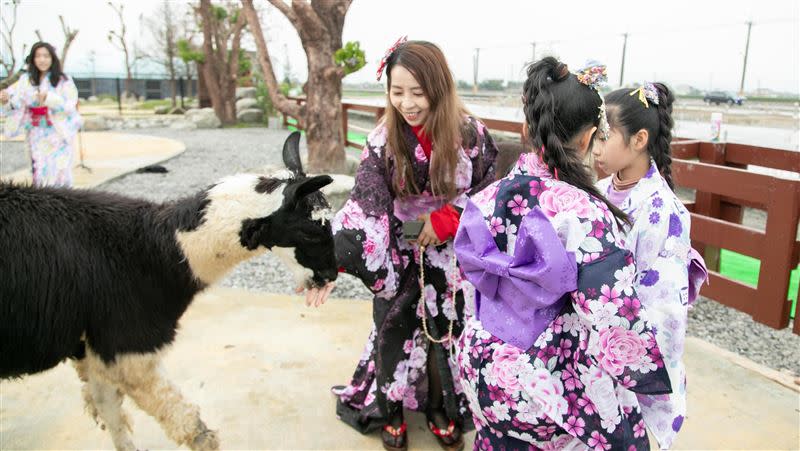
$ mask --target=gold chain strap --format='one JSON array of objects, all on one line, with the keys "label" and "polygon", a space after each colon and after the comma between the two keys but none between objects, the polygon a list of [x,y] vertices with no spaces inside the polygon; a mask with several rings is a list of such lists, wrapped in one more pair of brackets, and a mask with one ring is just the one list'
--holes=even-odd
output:
[{"label": "gold chain strap", "polygon": [[[425,246],[420,246],[419,251],[420,256],[419,263],[419,267],[420,273],[419,277],[420,293],[420,301],[422,304],[422,320],[423,330],[427,338],[433,343],[441,344],[447,341],[453,342],[453,329],[454,319],[450,320],[448,328],[448,334],[440,339],[433,338],[428,331],[426,317],[427,317],[426,306],[426,302],[424,292],[424,261],[423,257],[425,250]],[[456,277],[457,265],[455,252],[453,250],[452,263],[452,271],[453,277],[451,281],[451,300],[454,312],[456,309]]]}]

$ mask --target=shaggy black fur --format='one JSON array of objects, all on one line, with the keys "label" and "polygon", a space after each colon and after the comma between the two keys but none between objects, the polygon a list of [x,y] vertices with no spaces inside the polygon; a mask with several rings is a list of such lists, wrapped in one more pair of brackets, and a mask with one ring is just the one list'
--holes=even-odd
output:
[{"label": "shaggy black fur", "polygon": [[102,192],[45,188],[36,188],[0,184],[0,295],[0,378],[36,373],[54,366],[66,357],[80,357],[82,333],[95,351],[106,361],[113,361],[115,354],[129,352],[153,352],[173,340],[178,320],[202,285],[195,279],[174,238],[175,230],[192,230],[202,223],[204,209],[208,202],[204,192],[176,203],[161,205]]}]

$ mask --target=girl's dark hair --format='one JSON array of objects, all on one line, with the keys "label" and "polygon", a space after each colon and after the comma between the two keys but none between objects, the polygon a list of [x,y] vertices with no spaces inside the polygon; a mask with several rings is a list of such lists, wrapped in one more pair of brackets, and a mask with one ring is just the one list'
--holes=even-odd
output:
[{"label": "girl's dark hair", "polygon": [[559,179],[584,191],[604,202],[620,223],[630,223],[626,214],[606,199],[595,186],[591,170],[585,163],[578,150],[570,147],[570,141],[581,132],[593,126],[599,126],[599,113],[602,102],[600,95],[592,88],[579,82],[576,76],[570,73],[567,66],[553,57],[546,57],[527,67],[527,78],[523,87],[524,110],[528,131],[528,135],[535,152],[540,152],[543,160],[553,174],[557,174]]},{"label": "girl's dark hair", "polygon": [[644,129],[648,131],[647,153],[653,158],[660,172],[667,182],[670,188],[674,190],[674,186],[671,174],[671,165],[672,161],[670,144],[674,122],[671,115],[675,98],[670,89],[664,83],[653,83],[658,94],[658,105],[648,100],[648,108],[641,102],[638,95],[631,95],[631,89],[621,89],[613,91],[605,97],[608,110],[609,125],[619,130],[627,141],[640,130]]},{"label": "girl's dark hair", "polygon": [[53,87],[57,86],[61,78],[66,78],[66,75],[62,71],[60,60],[59,60],[55,49],[51,44],[41,41],[33,45],[30,52],[25,61],[28,66],[29,79],[32,85],[38,86],[40,81],[41,73],[36,66],[34,61],[36,52],[39,48],[46,48],[50,54],[52,62],[49,72],[49,78],[50,82]]}]

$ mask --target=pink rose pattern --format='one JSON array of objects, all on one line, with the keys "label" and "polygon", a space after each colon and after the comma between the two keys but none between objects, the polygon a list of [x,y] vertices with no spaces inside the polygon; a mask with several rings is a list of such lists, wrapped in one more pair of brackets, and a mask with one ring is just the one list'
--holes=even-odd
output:
[{"label": "pink rose pattern", "polygon": [[[362,432],[381,427],[387,415],[401,408],[424,411],[428,399],[426,360],[431,345],[421,330],[421,314],[427,313],[429,331],[436,336],[445,335],[450,319],[454,319],[454,333],[459,335],[463,328],[464,302],[460,289],[454,306],[451,299],[453,275],[450,267],[453,250],[451,242],[437,248],[429,247],[425,252],[425,291],[422,297],[418,286],[418,249],[402,237],[401,221],[394,215],[394,195],[391,180],[393,161],[385,162],[387,139],[386,127],[381,123],[369,136],[350,198],[332,221],[338,264],[351,274],[359,278],[374,293],[373,306],[374,328],[351,380],[347,385],[333,391],[338,396],[337,415],[344,421]],[[461,147],[456,173],[456,184],[461,195],[452,202],[456,206],[464,205],[468,197],[494,181],[494,162],[497,152],[494,142],[482,124],[474,118],[466,118],[476,131],[474,139]],[[445,391],[445,404],[456,407],[457,423],[472,425],[470,413],[457,376],[458,372],[443,362],[439,367]],[[408,150],[416,185],[422,189],[421,195],[431,196],[428,158],[422,158],[420,146],[410,128],[405,128],[406,138],[410,144]],[[451,347],[436,345],[442,354],[449,357]],[[459,270],[455,277],[455,290],[462,285]]]},{"label": "pink rose pattern", "polygon": [[[529,155],[522,156],[511,176],[497,182],[488,188],[494,195],[490,198],[476,196],[492,207],[479,206],[500,250],[506,250],[522,218],[519,210],[538,206],[550,216],[573,215],[586,227],[571,228],[569,233],[584,235],[561,237],[565,241],[582,243],[575,258],[579,269],[578,290],[570,294],[571,300],[530,349],[523,350],[503,342],[486,331],[477,319],[469,317],[458,343],[457,361],[461,375],[461,383],[478,430],[474,449],[557,449],[573,440],[593,450],[628,449],[646,449],[649,445],[636,398],[619,393],[665,394],[670,392],[670,381],[661,361],[653,330],[646,321],[629,271],[635,263],[628,252],[618,247],[617,230],[607,210],[601,207],[601,202],[562,182],[552,179],[540,162]],[[495,226],[504,223],[505,231]]]}]

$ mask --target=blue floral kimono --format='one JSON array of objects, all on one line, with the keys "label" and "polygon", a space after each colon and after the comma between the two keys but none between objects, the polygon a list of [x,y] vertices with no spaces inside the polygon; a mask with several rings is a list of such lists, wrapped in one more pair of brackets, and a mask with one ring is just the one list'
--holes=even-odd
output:
[{"label": "blue floral kimono", "polygon": [[[626,246],[634,255],[636,263],[635,286],[641,302],[647,310],[651,324],[655,326],[664,364],[669,373],[673,389],[673,394],[654,396],[639,394],[638,398],[646,425],[664,449],[669,449],[686,416],[686,371],[682,360],[689,308],[698,294],[701,285],[708,278],[703,258],[691,247],[690,234],[690,215],[683,204],[672,191],[657,169],[653,161],[646,175],[631,190],[619,207],[630,216],[633,224],[626,237]],[[607,195],[612,189],[611,176],[598,182],[598,188]]]},{"label": "blue floral kimono", "polygon": [[476,315],[468,319],[458,345],[457,360],[462,376],[461,384],[470,405],[477,430],[475,449],[574,449],[617,450],[648,449],[649,443],[635,394],[670,394],[670,383],[656,340],[634,285],[635,266],[631,253],[625,250],[613,216],[605,204],[569,184],[554,179],[537,153],[522,154],[511,174],[472,197],[462,216],[455,247],[463,271],[476,290]]},{"label": "blue floral kimono", "polygon": [[[30,151],[32,162],[32,178],[34,186],[73,186],[72,167],[74,153],[74,142],[76,135],[82,124],[82,120],[77,111],[78,91],[73,81],[65,75],[54,88],[51,84],[47,74],[47,80],[36,86],[31,83],[28,74],[23,74],[18,81],[7,89],[11,100],[0,108],[0,112],[5,118],[3,133],[9,139],[24,133],[26,137],[26,143]],[[44,106],[37,103],[36,95],[41,90],[47,90],[47,95]],[[46,115],[33,114],[35,107],[47,107]]]}]

